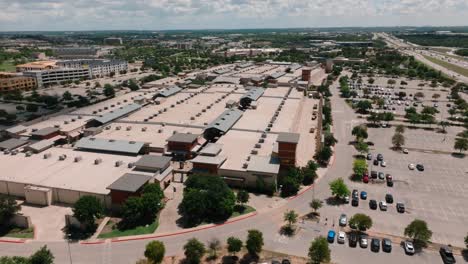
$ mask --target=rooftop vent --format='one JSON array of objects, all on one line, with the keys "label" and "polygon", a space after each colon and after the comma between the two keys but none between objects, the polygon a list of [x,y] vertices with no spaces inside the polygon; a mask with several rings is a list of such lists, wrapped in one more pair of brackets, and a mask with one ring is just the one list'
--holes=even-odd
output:
[{"label": "rooftop vent", "polygon": [[63,154],[59,156],[59,160],[62,161],[66,159],[67,157],[67,155]]},{"label": "rooftop vent", "polygon": [[81,156],[77,156],[74,158],[74,162],[78,162],[82,160],[82,157]]},{"label": "rooftop vent", "polygon": [[102,159],[100,158],[98,158],[94,160],[94,164],[97,165],[101,163],[102,163]]},{"label": "rooftop vent", "polygon": [[115,167],[120,167],[123,163],[123,161],[116,161],[115,163]]},{"label": "rooftop vent", "polygon": [[51,153],[45,153],[43,156],[44,159],[47,159],[51,157]]}]

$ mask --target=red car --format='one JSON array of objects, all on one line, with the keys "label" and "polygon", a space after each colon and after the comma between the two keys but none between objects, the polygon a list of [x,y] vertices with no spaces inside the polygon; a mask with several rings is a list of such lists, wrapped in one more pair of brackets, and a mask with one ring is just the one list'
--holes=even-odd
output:
[{"label": "red car", "polygon": [[364,175],[363,177],[363,181],[364,183],[368,183],[369,182],[369,178],[368,175]]}]

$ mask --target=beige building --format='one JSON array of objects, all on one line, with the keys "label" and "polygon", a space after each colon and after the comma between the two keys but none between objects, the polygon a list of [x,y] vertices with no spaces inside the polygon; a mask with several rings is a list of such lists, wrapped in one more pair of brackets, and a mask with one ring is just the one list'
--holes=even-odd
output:
[{"label": "beige building", "polygon": [[29,71],[48,70],[55,68],[56,68],[56,62],[54,61],[33,61],[35,62],[24,63],[26,64],[21,64],[16,66],[16,71],[18,72]]},{"label": "beige building", "polygon": [[35,78],[18,75],[14,73],[0,72],[0,93],[9,92],[17,90],[24,91],[33,89],[33,88],[37,87],[37,83]]}]

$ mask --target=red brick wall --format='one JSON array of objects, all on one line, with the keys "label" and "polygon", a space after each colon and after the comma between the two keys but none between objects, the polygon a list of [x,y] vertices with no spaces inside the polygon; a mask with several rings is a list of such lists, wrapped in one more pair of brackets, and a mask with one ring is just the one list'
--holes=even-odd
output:
[{"label": "red brick wall", "polygon": [[133,193],[121,191],[111,190],[110,196],[111,195],[112,204],[118,204],[120,205],[124,203],[129,197],[140,196],[140,194],[139,192]]},{"label": "red brick wall", "polygon": [[281,143],[281,141],[278,145],[278,155],[280,159],[280,164],[284,166],[295,166],[296,158],[296,150],[297,144],[287,143]]},{"label": "red brick wall", "polygon": [[204,164],[194,163],[193,164],[193,169],[195,170],[199,170],[206,171],[211,174],[216,174],[218,173],[218,169],[217,165]]}]

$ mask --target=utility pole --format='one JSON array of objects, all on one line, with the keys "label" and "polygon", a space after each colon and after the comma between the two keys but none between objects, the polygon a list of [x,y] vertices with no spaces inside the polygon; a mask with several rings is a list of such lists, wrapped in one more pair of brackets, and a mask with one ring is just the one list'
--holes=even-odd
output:
[{"label": "utility pole", "polygon": [[70,246],[71,234],[67,234],[67,242],[69,257],[70,264],[73,264],[72,259],[71,250]]}]

